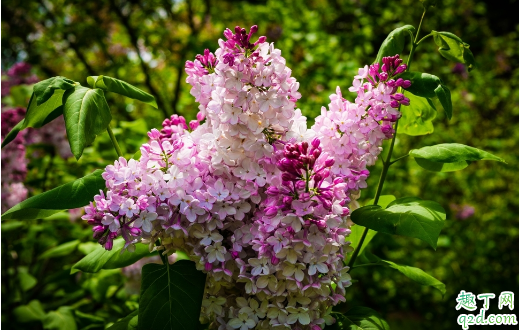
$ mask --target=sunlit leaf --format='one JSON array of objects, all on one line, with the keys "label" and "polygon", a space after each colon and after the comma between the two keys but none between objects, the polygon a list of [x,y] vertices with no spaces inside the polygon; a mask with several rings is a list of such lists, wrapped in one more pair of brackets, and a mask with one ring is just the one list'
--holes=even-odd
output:
[{"label": "sunlit leaf", "polygon": [[36,97],[36,105],[38,106],[45,102],[54,94],[55,90],[62,90],[64,91],[69,89],[74,88],[75,82],[67,78],[59,76],[57,76],[39,82],[34,85],[33,90],[34,94]]},{"label": "sunlit leaf", "polygon": [[437,240],[445,221],[446,217],[445,211],[438,203],[431,201],[427,201],[414,197],[408,197],[395,200],[384,209],[378,205],[371,205],[365,206],[354,211],[351,216],[352,222],[380,232],[417,238],[422,240],[436,249]]},{"label": "sunlit leaf", "polygon": [[157,109],[158,107],[154,96],[124,81],[106,76],[101,75],[99,76],[91,76],[87,78],[87,81],[92,88],[100,88],[107,91],[119,94],[125,96],[129,98],[135,99],[148,104],[152,106]]},{"label": "sunlit leaf", "polygon": [[410,106],[401,106],[402,116],[399,120],[398,132],[413,136],[417,136],[430,134],[434,131],[434,127],[432,121],[436,118],[437,112],[431,100],[423,97],[416,96],[410,93],[405,94],[410,100]]},{"label": "sunlit leaf", "polygon": [[388,35],[382,44],[379,50],[376,58],[375,63],[382,63],[382,58],[388,56],[393,56],[397,54],[401,55],[404,49],[405,45],[405,41],[406,37],[410,37],[412,41],[415,29],[412,25],[405,25],[394,30]]},{"label": "sunlit leaf", "polygon": [[67,136],[70,144],[71,150],[77,160],[80,158],[85,147],[89,145],[94,141],[95,137],[106,130],[111,120],[111,113],[105,98],[104,93],[101,89],[90,89],[82,86],[78,86],[74,89],[68,90],[65,95],[66,100],[63,112],[66,126]]},{"label": "sunlit leaf", "polygon": [[448,32],[442,32],[432,31],[434,40],[438,47],[439,53],[444,57],[452,61],[466,64],[469,72],[475,68],[475,60],[473,55],[469,48],[471,46],[464,42],[457,36],[452,33]]}]

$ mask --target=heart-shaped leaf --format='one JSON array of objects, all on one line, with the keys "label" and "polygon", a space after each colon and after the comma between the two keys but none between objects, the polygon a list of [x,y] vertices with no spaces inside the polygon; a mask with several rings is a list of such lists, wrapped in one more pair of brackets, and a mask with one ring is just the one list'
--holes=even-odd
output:
[{"label": "heart-shaped leaf", "polygon": [[412,84],[406,90],[417,96],[428,98],[432,98],[437,97],[442,105],[448,118],[452,119],[452,106],[450,90],[446,87],[438,77],[427,73],[413,72],[405,72],[399,76],[403,79],[410,80]]},{"label": "heart-shaped leaf", "polygon": [[488,152],[472,147],[461,144],[453,143],[442,144],[411,150],[409,155],[414,157],[417,164],[427,170],[439,172],[449,172],[463,169],[468,166],[471,162],[481,160],[490,160],[502,162],[506,162],[504,160]]},{"label": "heart-shaped leaf", "polygon": [[197,329],[199,325],[199,320],[201,307],[205,285],[206,275],[202,272],[197,270],[194,262],[185,260],[181,260],[171,265],[148,264],[143,267],[142,272],[142,280],[138,322],[139,322],[139,329],[155,329],[186,330]]},{"label": "heart-shaped leaf", "polygon": [[445,221],[446,217],[445,211],[438,203],[431,201],[427,201],[414,197],[408,197],[395,200],[385,209],[377,205],[371,205],[365,206],[354,211],[351,216],[353,222],[374,230],[381,232],[411,237],[420,239],[427,243],[436,250],[437,240]]},{"label": "heart-shaped leaf", "polygon": [[103,90],[99,89],[91,89],[77,85],[74,89],[67,90],[65,94],[66,99],[63,112],[66,126],[66,130],[72,153],[78,160],[83,152],[84,148],[92,143],[97,135],[105,131],[111,120],[111,113],[105,98]]},{"label": "heart-shaped leaf", "polygon": [[402,117],[399,119],[398,128],[399,133],[403,133],[412,136],[416,136],[430,134],[434,131],[434,127],[432,121],[436,118],[437,112],[435,107],[431,100],[427,98],[416,96],[410,93],[406,94],[410,101],[409,106],[401,107]]},{"label": "heart-shaped leaf", "polygon": [[457,36],[452,33],[448,32],[442,32],[432,31],[433,37],[435,42],[439,48],[437,49],[441,55],[447,59],[452,61],[466,64],[469,72],[475,68],[475,60],[473,55],[469,48],[471,46],[464,42]]},{"label": "heart-shaped leaf", "polygon": [[157,252],[151,253],[150,254],[148,245],[142,244],[136,244],[134,252],[130,252],[125,249],[123,252],[123,250],[125,243],[124,239],[120,238],[114,241],[112,250],[108,251],[103,246],[99,245],[96,249],[72,266],[71,270],[71,274],[81,271],[89,273],[95,273],[103,269],[115,269],[125,267],[130,265],[145,257],[150,256],[157,255]]},{"label": "heart-shaped leaf", "polygon": [[367,307],[355,306],[347,311],[346,313],[340,313],[332,312],[332,316],[336,318],[336,323],[329,327],[332,330],[336,329],[339,330],[389,330],[390,328],[386,321],[382,319],[380,315],[375,311]]},{"label": "heart-shaped leaf", "polygon": [[124,81],[106,76],[91,76],[87,78],[87,81],[92,88],[100,88],[107,91],[119,94],[125,96],[129,98],[135,99],[148,104],[152,106],[157,109],[158,107],[155,98],[150,94]]},{"label": "heart-shaped leaf", "polygon": [[62,90],[64,91],[75,87],[75,82],[71,80],[61,76],[57,76],[41,81],[34,85],[33,90],[34,94],[36,97],[36,105],[38,106],[44,103],[54,94],[55,90]]},{"label": "heart-shaped leaf", "polygon": [[96,171],[84,177],[71,182],[30,198],[14,206],[2,215],[2,219],[17,219],[19,220],[44,218],[61,211],[65,209],[71,209],[81,207],[87,205],[100,190],[106,187],[105,181],[102,177],[102,170],[96,170]]},{"label": "heart-shaped leaf", "polygon": [[414,38],[414,34],[415,28],[411,25],[405,25],[394,30],[388,35],[382,44],[379,50],[376,58],[375,63],[382,63],[382,58],[388,56],[393,56],[397,54],[402,54],[405,46],[405,42],[406,36],[410,36],[411,40]]}]

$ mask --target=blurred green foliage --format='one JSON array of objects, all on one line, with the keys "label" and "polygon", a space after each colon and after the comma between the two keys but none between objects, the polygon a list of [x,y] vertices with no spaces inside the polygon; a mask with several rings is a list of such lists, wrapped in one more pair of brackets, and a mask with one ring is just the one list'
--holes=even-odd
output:
[{"label": "blurred green foliage", "polygon": [[[225,27],[258,25],[260,34],[275,42],[301,85],[302,98],[297,104],[310,119],[318,115],[337,85],[341,86],[345,95],[358,68],[374,61],[380,45],[390,31],[405,24],[417,25],[423,7],[418,0],[389,1],[379,0],[262,1],[214,0],[175,1],[165,0],[102,0],[98,1],[58,0],[4,0],[2,4],[2,70],[23,59],[33,65],[42,79],[61,75],[86,84],[87,75],[106,75],[124,80],[156,95],[160,110],[114,95],[108,96],[115,120],[114,131],[127,157],[134,155],[146,138],[145,131],[159,126],[165,115],[180,113],[189,120],[195,117],[197,107],[185,82],[184,63],[206,48],[215,49]],[[458,329],[455,298],[461,289],[475,293],[514,291],[519,295],[519,202],[517,198],[519,153],[517,149],[519,113],[519,25],[515,15],[519,10],[519,1],[443,0],[427,12],[422,31],[450,31],[469,43],[478,67],[470,72],[440,56],[431,37],[419,46],[413,61],[413,71],[429,72],[440,77],[453,93],[453,119],[448,121],[439,103],[433,134],[416,137],[399,134],[395,148],[395,158],[412,149],[434,144],[458,142],[483,149],[505,159],[508,165],[478,161],[462,171],[447,173],[426,172],[409,157],[391,167],[383,192],[397,197],[414,196],[439,202],[449,211],[436,252],[420,240],[379,234],[374,237],[367,249],[383,259],[421,268],[446,284],[447,292],[444,297],[432,287],[421,287],[390,268],[366,267],[352,270],[353,278],[359,280],[349,289],[347,306],[365,305],[379,311],[394,329]],[[106,270],[94,275],[81,273],[69,275],[71,266],[82,257],[92,241],[88,226],[63,216],[47,220],[2,223],[2,326],[7,329],[74,329],[62,321],[75,323],[78,329],[102,328],[137,309],[137,298],[126,290],[120,270]],[[116,155],[105,132],[78,162],[55,157],[41,146],[31,146],[28,153],[31,162],[26,183],[37,193],[72,180],[112,162]],[[56,257],[41,257],[46,250],[76,239],[81,243]],[[381,164],[374,167],[361,201],[373,198]],[[457,205],[473,205],[476,214],[464,220],[456,219]],[[497,312],[497,301],[491,301],[491,312]]]}]

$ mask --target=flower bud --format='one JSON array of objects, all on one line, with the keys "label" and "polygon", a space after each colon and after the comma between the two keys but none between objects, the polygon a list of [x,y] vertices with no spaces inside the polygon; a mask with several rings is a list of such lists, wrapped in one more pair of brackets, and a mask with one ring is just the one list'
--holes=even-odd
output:
[{"label": "flower bud", "polygon": [[239,253],[236,251],[231,251],[231,256],[233,259],[237,259],[239,257]]},{"label": "flower bud", "polygon": [[130,234],[134,236],[140,236],[142,232],[142,230],[138,228],[137,228],[134,227],[129,229]]},{"label": "flower bud", "polygon": [[280,261],[279,257],[278,259],[274,254],[271,258],[271,262],[273,265],[277,265]]},{"label": "flower bud", "polygon": [[320,144],[320,140],[318,138],[314,138],[311,142],[312,147],[314,148],[318,148]]},{"label": "flower bud", "polygon": [[330,167],[334,165],[335,161],[333,158],[328,158],[325,162],[325,167]]},{"label": "flower bud", "polygon": [[270,206],[266,208],[265,209],[265,215],[270,218],[271,218],[277,215],[278,211],[277,207],[275,206]]},{"label": "flower bud", "polygon": [[214,268],[213,267],[212,263],[206,262],[204,267],[206,271],[210,271]]},{"label": "flower bud", "polygon": [[320,148],[318,148],[313,151],[313,155],[315,158],[315,159],[319,158],[319,157],[321,153],[321,152]]},{"label": "flower bud", "polygon": [[153,129],[149,132],[148,133],[149,138],[155,140],[155,139],[159,139],[160,135],[160,132],[158,130],[154,128],[155,129]]},{"label": "flower bud", "polygon": [[198,121],[196,120],[192,120],[191,122],[190,120],[189,126],[191,130],[194,130],[200,125]]},{"label": "flower bud", "polygon": [[409,80],[405,80],[404,82],[403,80],[402,87],[405,89],[409,88],[411,85],[411,81]]},{"label": "flower bud", "polygon": [[276,196],[278,195],[280,191],[279,190],[276,186],[269,186],[269,187],[266,192],[268,194],[266,195],[272,196]]}]

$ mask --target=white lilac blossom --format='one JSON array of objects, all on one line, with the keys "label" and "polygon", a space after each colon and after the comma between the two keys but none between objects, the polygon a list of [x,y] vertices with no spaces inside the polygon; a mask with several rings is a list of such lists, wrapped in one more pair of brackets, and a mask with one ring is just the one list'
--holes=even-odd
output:
[{"label": "white lilac blossom", "polygon": [[258,27],[253,26],[248,34],[238,26],[234,32],[227,29],[214,55],[207,50],[194,61],[186,63],[187,81],[192,87],[190,92],[200,104],[197,119],[187,124],[184,118],[174,115],[164,121],[162,131],[154,129],[148,133],[150,142],[142,146],[140,161],[119,159],[102,173],[108,189],[96,196],[83,218],[93,225],[94,237],[109,250],[115,237],[122,236],[131,251],[137,243],[150,244],[150,248],[169,255],[177,250],[184,250],[201,270],[208,274],[201,314],[202,321],[220,329],[321,329],[332,321],[329,308],[345,300],[345,288],[351,285],[351,278],[343,261],[351,249],[347,238],[350,233],[350,203],[354,204],[369,174],[366,166],[374,164],[381,150],[381,143],[393,135],[392,123],[400,116],[397,107],[410,101],[397,92],[398,86],[409,87],[409,81],[391,79],[406,69],[397,56],[385,58],[381,68],[376,64],[359,70],[351,88],[358,96],[354,104],[344,100],[338,87],[327,109],[323,108],[312,129],[307,128],[306,119],[294,105],[301,96],[297,91],[299,86],[278,49],[261,37],[254,44],[249,40]]}]

